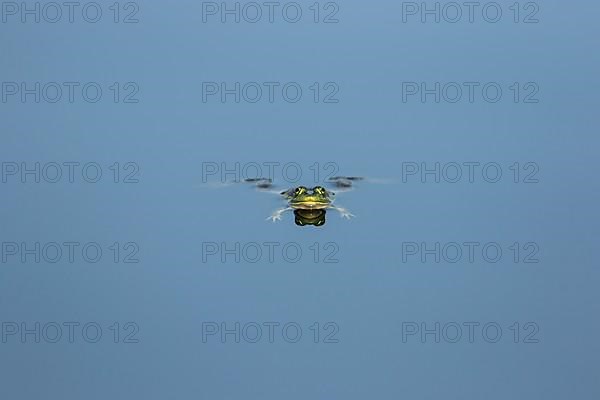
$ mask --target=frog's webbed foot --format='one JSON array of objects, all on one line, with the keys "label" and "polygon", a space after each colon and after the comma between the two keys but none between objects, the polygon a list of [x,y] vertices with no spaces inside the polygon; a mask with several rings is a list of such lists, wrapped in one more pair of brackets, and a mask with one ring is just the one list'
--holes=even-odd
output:
[{"label": "frog's webbed foot", "polygon": [[348,189],[348,190],[352,188],[355,181],[360,181],[366,179],[362,177],[352,176],[333,176],[335,177],[330,177],[327,181],[332,184],[338,189]]},{"label": "frog's webbed foot", "polygon": [[350,211],[342,207],[337,206],[333,206],[332,209],[334,209],[339,212],[341,217],[347,219],[351,219],[349,218],[355,217],[355,215],[349,212]]},{"label": "frog's webbed foot", "polygon": [[268,217],[267,216],[267,220],[269,220],[273,222],[276,222],[281,220],[281,214],[277,213],[275,213]]},{"label": "frog's webbed foot", "polygon": [[336,192],[328,192],[332,195],[335,196],[336,193],[343,193],[352,191],[356,190],[354,186],[336,186],[335,191]]},{"label": "frog's webbed foot", "polygon": [[255,185],[258,189],[269,189],[273,187],[273,182],[271,178],[247,178],[242,181],[242,182],[247,183],[251,183]]},{"label": "frog's webbed foot", "polygon": [[262,188],[257,188],[256,190],[262,193],[267,193],[271,194],[280,195],[280,191],[278,190]]},{"label": "frog's webbed foot", "polygon": [[283,213],[293,209],[290,207],[285,208],[279,209],[273,212],[271,216],[267,217],[267,220],[272,220],[270,221],[275,222],[281,220],[281,217]]}]

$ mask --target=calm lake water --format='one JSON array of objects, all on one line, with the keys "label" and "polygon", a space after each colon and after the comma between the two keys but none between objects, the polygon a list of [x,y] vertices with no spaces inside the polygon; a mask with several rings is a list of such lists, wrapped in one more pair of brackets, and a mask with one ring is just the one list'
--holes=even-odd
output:
[{"label": "calm lake water", "polygon": [[[77,7],[71,24],[65,7],[60,17],[42,2],[38,24],[16,4],[4,4],[0,32],[2,99],[0,106],[2,181],[0,186],[2,261],[0,268],[0,377],[6,398],[104,399],[108,398],[297,399],[316,398],[488,398],[598,398],[598,276],[596,252],[599,220],[597,89],[599,85],[597,2],[570,4],[553,0],[537,3],[478,3],[469,22],[469,8],[439,3],[439,23],[417,3],[393,2],[276,3],[270,24],[268,5],[225,2],[229,10],[239,9],[239,23],[217,3],[185,1],[101,4],[102,15]],[[271,176],[278,189],[322,184],[331,175],[365,176],[351,191],[337,194],[335,202],[356,216],[349,220],[328,209],[324,226],[297,226],[290,211],[276,224],[265,219],[285,201],[247,185],[219,185],[252,176]]]}]

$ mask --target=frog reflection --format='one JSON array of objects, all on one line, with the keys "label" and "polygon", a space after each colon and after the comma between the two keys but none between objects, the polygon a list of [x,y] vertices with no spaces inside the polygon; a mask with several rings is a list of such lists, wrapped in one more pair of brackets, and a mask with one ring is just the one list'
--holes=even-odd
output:
[{"label": "frog reflection", "polygon": [[326,221],[326,210],[322,209],[304,210],[300,209],[296,209],[294,212],[295,220],[295,224],[299,226],[303,226],[310,225],[318,227],[324,225]]}]

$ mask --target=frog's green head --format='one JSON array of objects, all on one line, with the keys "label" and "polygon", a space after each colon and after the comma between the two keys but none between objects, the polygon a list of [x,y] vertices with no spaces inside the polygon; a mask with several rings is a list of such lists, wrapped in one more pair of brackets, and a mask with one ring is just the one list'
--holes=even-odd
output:
[{"label": "frog's green head", "polygon": [[285,197],[289,200],[289,204],[292,208],[297,209],[313,210],[314,209],[324,209],[330,206],[332,202],[331,198],[334,194],[319,186],[309,189],[303,186],[301,186],[283,193]]}]

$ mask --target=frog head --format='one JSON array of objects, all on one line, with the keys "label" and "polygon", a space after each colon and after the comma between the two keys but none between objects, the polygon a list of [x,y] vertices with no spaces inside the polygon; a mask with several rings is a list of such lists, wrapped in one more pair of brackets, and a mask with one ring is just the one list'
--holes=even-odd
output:
[{"label": "frog head", "polygon": [[294,209],[306,209],[304,210],[323,209],[327,208],[331,205],[333,193],[328,191],[321,186],[317,186],[311,189],[303,186],[298,187],[282,193],[288,200],[290,206]]}]

